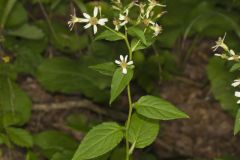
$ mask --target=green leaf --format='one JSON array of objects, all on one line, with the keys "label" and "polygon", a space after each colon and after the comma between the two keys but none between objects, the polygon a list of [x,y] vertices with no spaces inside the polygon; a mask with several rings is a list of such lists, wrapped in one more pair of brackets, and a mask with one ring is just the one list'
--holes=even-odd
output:
[{"label": "green leaf", "polygon": [[105,31],[99,34],[95,39],[96,40],[102,40],[102,39],[110,41],[115,41],[122,40],[124,36],[125,35],[120,34],[122,33],[116,33],[118,32],[115,33],[111,31],[107,30],[105,30]]},{"label": "green leaf", "polygon": [[240,130],[240,110],[239,108],[235,119],[234,130],[234,135],[236,135]]},{"label": "green leaf", "polygon": [[18,121],[17,125],[22,125],[28,121],[30,117],[31,103],[30,99],[29,98],[26,94],[26,93],[21,90],[18,85],[11,81],[10,79],[3,76],[0,76],[0,92],[0,107],[3,113],[10,113],[17,116],[22,119],[19,121],[18,119],[17,123]]},{"label": "green leaf", "polygon": [[55,152],[59,151],[68,150],[75,150],[77,147],[77,142],[73,139],[68,136],[68,135],[61,133],[63,132],[53,131],[44,131],[34,136],[34,143],[39,147],[42,149],[46,150],[50,149],[55,151]]},{"label": "green leaf", "polygon": [[114,72],[116,68],[116,65],[115,64],[111,62],[107,62],[107,63],[98,64],[93,66],[88,67],[96,71],[97,71],[102,74],[108,76],[113,76]]},{"label": "green leaf", "polygon": [[56,92],[56,91],[64,93],[73,93],[80,92],[84,95],[91,98],[96,101],[101,102],[107,101],[108,93],[109,92],[102,90],[110,86],[110,78],[102,75],[93,70],[88,67],[91,64],[95,64],[100,62],[96,58],[86,57],[81,57],[81,60],[72,60],[65,58],[53,58],[49,60],[45,60],[38,68],[37,77],[39,81],[47,90],[51,91]]},{"label": "green leaf", "polygon": [[18,0],[8,0],[3,12],[3,14],[1,18],[1,28],[4,28],[6,21],[8,18],[9,14],[10,14],[12,9],[13,9],[14,6],[17,1]]},{"label": "green leaf", "polygon": [[10,35],[19,37],[23,38],[32,39],[30,40],[35,40],[42,39],[44,36],[44,34],[42,30],[35,26],[34,25],[24,24],[24,25],[19,28],[18,28],[15,30],[9,30],[8,33]]},{"label": "green leaf", "polygon": [[159,130],[159,122],[156,120],[148,119],[137,114],[134,114],[131,119],[130,127],[129,128],[128,133],[129,141],[133,144],[135,144],[135,148],[144,148],[152,143],[156,138],[158,134]]},{"label": "green leaf", "polygon": [[72,160],[84,160],[94,158],[102,155],[110,151],[114,148],[119,144],[123,137],[123,132],[122,127],[117,124],[118,123],[110,122],[106,122],[108,123],[103,123],[97,126],[90,130],[86,136],[84,138],[76,152]]},{"label": "green leaf", "polygon": [[28,152],[26,156],[26,160],[38,160],[38,156],[34,153],[32,152]]},{"label": "green leaf", "polygon": [[240,69],[240,63],[236,63],[231,67],[230,71],[232,72],[236,71]]},{"label": "green leaf", "polygon": [[119,148],[113,149],[115,150],[111,153],[110,160],[125,160],[126,153],[126,149],[122,147],[117,147]]},{"label": "green leaf", "polygon": [[9,15],[6,21],[6,25],[5,26],[9,28],[12,27],[18,27],[18,26],[23,24],[27,22],[28,20],[28,14],[22,3],[18,1],[14,6],[9,14]]},{"label": "green leaf", "polygon": [[236,77],[237,75],[234,74],[229,72],[228,69],[225,64],[226,64],[225,61],[217,57],[216,57],[209,59],[209,63],[207,69],[208,78],[209,78],[211,85],[211,89],[213,93],[216,100],[220,101],[220,103],[223,109],[226,110],[234,115],[235,115],[239,107],[237,103],[236,103],[238,99],[234,95],[234,89],[231,85],[231,84]]},{"label": "green leaf", "polygon": [[130,82],[133,76],[133,70],[129,69],[128,70],[127,74],[123,74],[121,68],[117,68],[115,72],[112,79],[111,88],[111,93],[110,104],[118,97],[125,88]]},{"label": "green leaf", "polygon": [[167,101],[157,97],[151,96],[142,96],[134,105],[134,106],[139,114],[144,116],[148,118],[162,120],[169,120],[183,118],[190,118],[186,114],[178,109],[170,103]]},{"label": "green leaf", "polygon": [[59,152],[55,153],[51,159],[52,160],[70,160],[72,157],[74,153],[70,151],[62,151],[64,152]]},{"label": "green leaf", "polygon": [[24,129],[16,128],[8,127],[10,128],[6,128],[6,132],[7,132],[9,136],[11,141],[15,143],[17,145],[21,147],[26,147],[28,148],[33,146],[33,140],[31,134],[25,130]]},{"label": "green leaf", "polygon": [[142,29],[135,27],[130,27],[129,29],[128,27],[128,32],[131,36],[139,38],[146,46],[147,44],[147,43],[145,35]]}]

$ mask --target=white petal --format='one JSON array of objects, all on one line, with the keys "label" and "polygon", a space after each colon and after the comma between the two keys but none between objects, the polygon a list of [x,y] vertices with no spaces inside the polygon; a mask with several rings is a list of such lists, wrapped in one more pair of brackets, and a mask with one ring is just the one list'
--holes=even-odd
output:
[{"label": "white petal", "polygon": [[127,24],[129,22],[125,21],[121,23],[120,26],[123,26]]},{"label": "white petal", "polygon": [[236,97],[240,97],[240,92],[236,91],[235,94]]},{"label": "white petal", "polygon": [[130,61],[126,64],[128,65],[132,65],[133,63],[133,61]]},{"label": "white petal", "polygon": [[104,24],[109,21],[108,20],[107,18],[101,18],[103,19],[99,19],[98,22],[99,25],[106,25]]},{"label": "white petal", "polygon": [[127,69],[126,68],[122,68],[122,72],[123,74],[127,74]]},{"label": "white petal", "polygon": [[221,57],[222,55],[221,54],[217,54],[217,53],[213,55]]},{"label": "white petal", "polygon": [[240,85],[240,81],[236,81],[230,85],[234,86],[232,87],[236,87]]},{"label": "white petal", "polygon": [[240,100],[239,101],[238,99],[237,104],[240,104]]},{"label": "white petal", "polygon": [[89,14],[85,13],[83,13],[83,16],[88,19],[92,18],[91,17]]},{"label": "white petal", "polygon": [[119,65],[121,64],[121,62],[117,60],[115,60],[115,63]]},{"label": "white petal", "polygon": [[121,14],[119,16],[119,20],[121,20],[121,21],[125,19],[125,16]]},{"label": "white petal", "polygon": [[87,29],[87,28],[91,27],[91,24],[89,23],[83,27],[85,28],[83,29]]},{"label": "white petal", "polygon": [[125,62],[127,62],[128,56],[127,54],[125,57]]},{"label": "white petal", "polygon": [[124,58],[121,54],[120,56],[120,59],[123,63],[124,59]]},{"label": "white petal", "polygon": [[229,57],[228,60],[234,60],[234,57]]},{"label": "white petal", "polygon": [[97,25],[94,25],[93,28],[94,34],[98,33],[97,32]]},{"label": "white petal", "polygon": [[90,22],[89,21],[89,19],[83,18],[79,18],[79,22],[82,23]]},{"label": "white petal", "polygon": [[235,52],[232,50],[230,50],[230,54],[233,55],[235,55]]},{"label": "white petal", "polygon": [[98,7],[94,7],[94,12],[93,13],[94,17],[97,17],[98,13]]}]

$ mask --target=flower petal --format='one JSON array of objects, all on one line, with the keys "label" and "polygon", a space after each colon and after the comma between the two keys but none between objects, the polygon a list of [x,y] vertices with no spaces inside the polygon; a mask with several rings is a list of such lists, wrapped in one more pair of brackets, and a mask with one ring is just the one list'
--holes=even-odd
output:
[{"label": "flower petal", "polygon": [[121,62],[117,60],[115,60],[115,63],[119,65],[121,64]]},{"label": "flower petal", "polygon": [[123,63],[124,59],[124,58],[121,54],[120,56],[120,59]]},{"label": "flower petal", "polygon": [[126,68],[122,68],[122,72],[123,74],[127,74],[127,69]]},{"label": "flower petal", "polygon": [[98,13],[98,7],[95,6],[94,8],[94,12],[93,13],[94,17],[97,17]]},{"label": "flower petal", "polygon": [[236,97],[240,97],[240,92],[236,91],[235,94]]},{"label": "flower petal", "polygon": [[99,19],[98,22],[99,25],[106,25],[104,24],[109,21],[108,20],[107,18],[101,18],[103,19]]},{"label": "flower petal", "polygon": [[91,27],[91,24],[89,23],[83,27],[85,28],[83,29],[87,29],[87,28]]},{"label": "flower petal", "polygon": [[233,55],[235,55],[235,52],[232,50],[230,50],[230,54]]},{"label": "flower petal", "polygon": [[240,100],[239,101],[238,99],[237,104],[240,104]]},{"label": "flower petal", "polygon": [[133,65],[133,61],[130,61],[126,64],[129,65]]},{"label": "flower petal", "polygon": [[89,19],[83,18],[79,18],[79,22],[81,23],[85,23],[89,22]]},{"label": "flower petal", "polygon": [[93,28],[94,34],[98,33],[97,32],[97,25],[94,25]]},{"label": "flower petal", "polygon": [[83,13],[83,16],[88,19],[92,18],[91,17],[89,14],[85,13]]},{"label": "flower petal", "polygon": [[125,61],[126,63],[128,59],[128,55],[126,55],[125,57]]}]

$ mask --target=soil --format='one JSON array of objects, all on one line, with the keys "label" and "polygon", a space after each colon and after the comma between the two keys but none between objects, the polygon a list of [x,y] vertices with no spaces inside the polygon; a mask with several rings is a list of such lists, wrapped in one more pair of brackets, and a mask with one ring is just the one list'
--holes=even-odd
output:
[{"label": "soil", "polygon": [[[183,74],[174,78],[170,81],[157,85],[158,90],[162,97],[168,100],[187,113],[191,119],[168,121],[161,122],[161,129],[158,138],[152,147],[147,148],[147,150],[152,150],[160,160],[178,160],[182,159],[187,160],[196,157],[203,159],[211,159],[225,155],[229,155],[240,156],[240,147],[237,145],[240,144],[240,140],[239,136],[233,136],[233,127],[234,119],[229,114],[222,110],[218,102],[214,100],[214,98],[210,91],[210,85],[207,78],[206,71],[208,60],[212,52],[209,48],[209,41],[206,40],[198,44],[197,50],[193,50],[183,67]],[[93,107],[90,109],[85,107],[67,106],[61,108],[35,109],[41,104],[48,106],[53,103],[59,104],[71,101],[84,101],[87,99],[78,95],[69,96],[58,94],[50,94],[44,91],[32,77],[26,77],[21,80],[22,87],[32,98],[34,106],[31,119],[27,125],[26,128],[34,134],[47,129],[59,129],[72,135],[78,140],[82,139],[83,134],[72,130],[65,126],[65,120],[66,116],[72,113],[83,113],[98,120],[109,119],[114,118],[120,121],[125,117],[125,111],[121,110],[121,117],[116,118],[116,115],[111,117],[107,116],[108,110],[115,113],[119,112],[119,107],[108,108],[99,104],[94,104],[90,102]],[[19,149],[11,150],[2,147],[3,151],[1,160],[23,160],[22,153],[23,151]],[[185,58],[185,52],[174,52],[180,63],[183,56]],[[126,104],[126,99],[124,96],[122,102]]]}]

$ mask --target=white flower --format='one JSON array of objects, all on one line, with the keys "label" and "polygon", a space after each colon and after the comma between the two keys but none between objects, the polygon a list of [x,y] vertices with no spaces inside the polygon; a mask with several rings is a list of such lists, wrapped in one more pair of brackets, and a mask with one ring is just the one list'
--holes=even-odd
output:
[{"label": "white flower", "polygon": [[147,12],[151,12],[154,8],[155,7],[157,6],[162,7],[166,7],[166,5],[163,5],[159,3],[155,0],[148,0],[149,4],[148,9],[147,7]]},{"label": "white flower", "polygon": [[120,56],[120,62],[119,60],[115,60],[115,63],[119,65],[122,69],[122,73],[125,74],[127,74],[127,66],[133,65],[133,61],[131,61],[127,62],[128,58],[128,55],[125,56],[125,59],[121,54]]},{"label": "white flower", "polygon": [[[236,97],[240,97],[240,92],[236,91],[235,94]],[[240,104],[240,100],[238,100],[237,103]]]},{"label": "white flower", "polygon": [[212,47],[212,48],[214,52],[220,47],[224,49],[226,51],[228,51],[229,50],[227,46],[224,42],[226,36],[226,32],[223,38],[219,37],[218,39],[219,40],[215,42],[216,44],[216,45]]},{"label": "white flower", "polygon": [[70,21],[68,21],[68,24],[70,28],[70,30],[72,30],[75,24],[76,23],[80,22],[84,19],[79,18],[76,16],[76,12],[74,8],[74,11],[72,15],[70,15],[71,17]]},{"label": "white flower", "polygon": [[222,58],[223,59],[228,59],[228,56],[225,54],[221,54],[215,53],[214,55]]},{"label": "white flower", "polygon": [[154,32],[154,37],[158,36],[162,31],[162,27],[160,26],[156,23],[154,25],[150,27]]},{"label": "white flower", "polygon": [[72,18],[68,23],[71,28],[71,26],[73,27],[75,23],[79,22],[80,23],[87,23],[84,27],[84,29],[86,29],[92,26],[93,26],[93,31],[95,35],[97,32],[97,25],[101,25],[102,26],[106,24],[104,23],[108,22],[108,19],[106,18],[102,18],[98,19],[98,15],[99,9],[98,7],[94,7],[93,16],[92,18],[89,14],[85,13],[83,13],[84,18],[79,18],[74,15],[76,14],[72,15]]},{"label": "white flower", "polygon": [[231,85],[234,87],[236,87],[240,85],[240,79],[238,79],[234,80],[234,81]]},{"label": "white flower", "polygon": [[121,14],[119,16],[119,20],[123,22],[120,23],[120,26],[122,26],[126,25],[129,21],[129,16],[128,18],[129,10],[127,10],[123,13],[125,13],[125,15]]},{"label": "white flower", "polygon": [[232,50],[229,51],[230,57],[227,59],[231,61],[232,60],[236,60],[237,62],[240,58],[240,55],[236,55],[234,51]]}]

